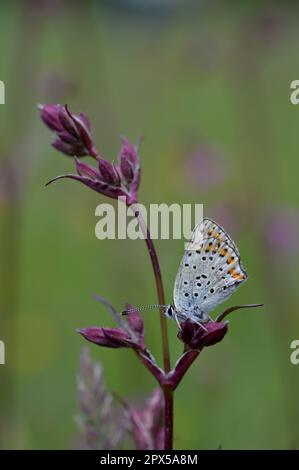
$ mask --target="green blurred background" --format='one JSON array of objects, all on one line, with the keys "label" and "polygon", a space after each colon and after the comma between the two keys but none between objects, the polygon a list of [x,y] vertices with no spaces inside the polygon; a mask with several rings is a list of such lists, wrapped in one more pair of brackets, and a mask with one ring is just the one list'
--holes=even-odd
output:
[{"label": "green blurred background", "polygon": [[[230,331],[223,342],[203,352],[175,393],[175,447],[183,449],[248,448],[299,448],[299,366],[290,365],[290,341],[299,339],[298,296],[298,142],[299,108],[290,103],[290,82],[299,78],[299,55],[298,8],[292,3],[259,2],[157,1],[32,1],[0,3],[0,78],[6,85],[6,104],[0,106],[1,221],[0,338],[6,344],[6,365],[0,366],[0,447],[5,448],[71,448],[77,432],[73,417],[77,413],[76,378],[80,351],[85,341],[74,332],[77,327],[114,324],[105,310],[91,296],[95,291],[108,299],[120,310],[126,301],[136,304],[156,303],[155,283],[143,240],[97,240],[94,233],[96,205],[108,200],[73,181],[63,181],[45,189],[47,179],[74,169],[73,161],[50,147],[51,135],[39,120],[36,103],[67,102],[73,111],[85,111],[91,119],[96,145],[109,161],[117,157],[120,133],[135,141],[139,135],[146,135],[141,151],[142,173],[140,203],[204,203],[205,213],[224,225],[238,244],[250,279],[224,306],[264,301],[264,309],[237,311],[230,319]],[[130,351],[101,349],[90,344],[91,356],[102,363],[108,388],[129,399],[146,397],[156,384]],[[183,251],[183,240],[156,241],[168,298],[171,302],[174,279]],[[158,313],[144,313],[147,342],[160,362],[161,352]],[[169,323],[172,363],[181,351],[174,322]]]}]

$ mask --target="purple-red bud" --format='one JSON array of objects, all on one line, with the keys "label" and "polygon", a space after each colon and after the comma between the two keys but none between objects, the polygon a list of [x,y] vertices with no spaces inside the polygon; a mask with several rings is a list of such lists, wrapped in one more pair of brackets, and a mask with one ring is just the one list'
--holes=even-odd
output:
[{"label": "purple-red bud", "polygon": [[77,330],[84,338],[91,342],[101,346],[113,348],[130,347],[130,338],[129,334],[125,331],[119,328],[110,328],[90,327]]},{"label": "purple-red bud", "polygon": [[90,122],[86,115],[82,113],[78,115],[71,113],[67,107],[59,104],[49,104],[47,105],[39,105],[41,118],[48,128],[52,130],[56,135],[53,145],[56,149],[70,156],[85,156],[87,155],[96,156],[97,153],[92,141]]},{"label": "purple-red bud", "polygon": [[101,346],[113,348],[118,348],[123,347],[137,349],[145,352],[144,335],[144,329],[142,317],[138,311],[133,309],[132,305],[128,305],[127,308],[133,311],[128,314],[128,316],[123,328],[93,327],[89,327],[77,330],[83,337],[89,341]]},{"label": "purple-red bud", "polygon": [[109,162],[101,158],[98,158],[99,166],[99,171],[102,176],[103,181],[104,181],[108,184],[116,186],[119,186],[121,181],[120,176],[115,166]]},{"label": "purple-red bud", "polygon": [[210,321],[201,325],[197,323],[187,320],[181,323],[181,329],[178,334],[179,339],[180,339],[186,344],[188,348],[200,351],[204,347],[210,346],[215,344],[221,341],[227,332],[228,328],[227,326],[227,322],[218,322]]},{"label": "purple-red bud", "polygon": [[98,171],[93,167],[92,166],[85,163],[76,158],[76,166],[78,174],[81,176],[95,180],[95,181],[99,179],[100,177],[100,175]]},{"label": "purple-red bud", "polygon": [[49,104],[47,105],[39,105],[41,118],[47,127],[51,129],[55,134],[55,138],[52,144],[57,150],[67,155],[80,157],[89,155],[97,159],[98,163],[98,169],[88,166],[81,165],[76,161],[78,175],[68,174],[60,176],[51,180],[50,182],[64,178],[70,178],[81,182],[92,189],[107,196],[115,199],[120,198],[125,199],[127,205],[129,206],[137,202],[140,177],[139,146],[134,147],[127,138],[122,138],[121,146],[118,166],[101,158],[94,146],[91,133],[91,126],[88,117],[83,113],[76,115],[70,112],[67,106],[63,106],[59,104]]},{"label": "purple-red bud", "polygon": [[130,188],[137,193],[139,187],[140,181],[140,165],[138,149],[133,146],[129,141],[129,140],[123,137],[121,141],[121,147],[119,157],[120,167],[124,182],[125,185]]}]

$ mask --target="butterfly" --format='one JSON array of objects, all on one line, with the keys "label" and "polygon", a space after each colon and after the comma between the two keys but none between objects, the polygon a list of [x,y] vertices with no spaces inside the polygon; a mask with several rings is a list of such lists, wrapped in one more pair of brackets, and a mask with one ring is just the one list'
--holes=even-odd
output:
[{"label": "butterfly", "polygon": [[178,270],[174,285],[173,300],[173,305],[168,305],[165,311],[166,317],[175,318],[179,326],[179,320],[190,320],[200,324],[210,321],[209,313],[230,296],[243,283],[247,280],[248,276],[242,265],[239,252],[237,246],[224,229],[210,218],[204,218],[194,229]]}]

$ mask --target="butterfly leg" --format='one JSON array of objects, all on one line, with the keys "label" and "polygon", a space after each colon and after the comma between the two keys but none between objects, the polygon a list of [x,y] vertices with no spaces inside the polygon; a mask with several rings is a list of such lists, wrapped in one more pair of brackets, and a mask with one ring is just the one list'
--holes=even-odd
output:
[{"label": "butterfly leg", "polygon": [[191,320],[198,325],[206,332],[208,332],[207,328],[205,328],[203,324],[193,319]]},{"label": "butterfly leg", "polygon": [[174,317],[178,327],[179,331],[183,330],[182,329],[180,325],[180,323],[178,319],[178,315],[175,313],[174,312]]}]

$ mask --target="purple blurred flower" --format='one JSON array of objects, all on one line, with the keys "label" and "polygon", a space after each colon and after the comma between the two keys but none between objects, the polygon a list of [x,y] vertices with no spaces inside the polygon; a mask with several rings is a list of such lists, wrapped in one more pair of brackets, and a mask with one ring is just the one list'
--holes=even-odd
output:
[{"label": "purple blurred flower", "polygon": [[280,38],[281,40],[281,36],[287,32],[287,19],[285,15],[285,11],[280,8],[275,7],[274,9],[272,5],[271,8],[267,7],[264,10],[256,12],[253,16],[249,21],[248,24],[250,28],[248,32],[252,38],[252,32],[255,36],[254,38],[258,42],[259,46],[268,46],[275,45]]},{"label": "purple blurred flower", "polygon": [[227,166],[224,157],[214,148],[206,145],[202,145],[196,150],[189,155],[188,155],[184,161],[186,179],[188,182],[188,187],[190,184],[195,187],[197,191],[202,191],[211,189],[220,184],[224,181],[227,175]]},{"label": "purple blurred flower", "polygon": [[220,322],[210,321],[204,324],[204,327],[188,320],[181,323],[181,329],[178,334],[179,339],[180,339],[191,349],[200,351],[204,347],[213,345],[221,341],[227,332],[228,329],[227,322]]},{"label": "purple blurred flower", "polygon": [[22,168],[16,164],[16,160],[7,156],[2,156],[0,163],[0,204],[4,203],[8,203],[12,201],[16,201],[19,197],[21,181],[23,181],[23,175]]},{"label": "purple blurred flower", "polygon": [[65,96],[73,96],[78,92],[79,86],[78,80],[75,79],[74,76],[70,76],[66,75],[55,69],[51,69],[47,67],[43,70],[37,76],[35,85],[37,89],[37,93],[42,96],[48,96],[57,101],[63,100]]},{"label": "purple blurred flower", "polygon": [[68,108],[59,104],[49,104],[45,105],[39,105],[40,113],[41,118],[47,127],[55,133],[56,137],[53,143],[52,142],[53,147],[69,156],[85,156],[90,155],[96,158],[97,152],[93,144],[91,133],[91,126],[88,117],[83,113],[76,115],[70,112]]},{"label": "purple blurred flower", "polygon": [[248,222],[248,213],[245,214],[237,204],[233,201],[226,200],[220,203],[211,207],[205,214],[209,216],[214,220],[218,220],[217,221],[221,226],[225,227],[228,233],[239,234],[244,228]]},{"label": "purple blurred flower", "polygon": [[80,415],[76,417],[76,421],[81,432],[83,442],[80,447],[97,450],[112,449],[118,449],[121,441],[124,435],[127,424],[122,416],[121,410],[116,408],[112,395],[106,389],[103,377],[103,371],[101,365],[92,361],[89,355],[89,349],[83,348],[80,358],[80,369],[77,381],[78,393],[78,397],[80,405]]},{"label": "purple blurred flower", "polygon": [[159,450],[163,449],[164,441],[164,432],[163,425],[164,405],[163,394],[161,389],[157,387],[146,401],[144,407],[141,409],[134,407],[126,406],[130,423],[131,432],[137,449],[140,450]]},{"label": "purple blurred flower", "polygon": [[276,257],[285,256],[291,258],[298,254],[299,248],[298,244],[299,234],[299,210],[288,207],[277,207],[269,210],[264,214],[260,223],[260,227],[261,235],[264,245],[268,252],[269,252]]}]

